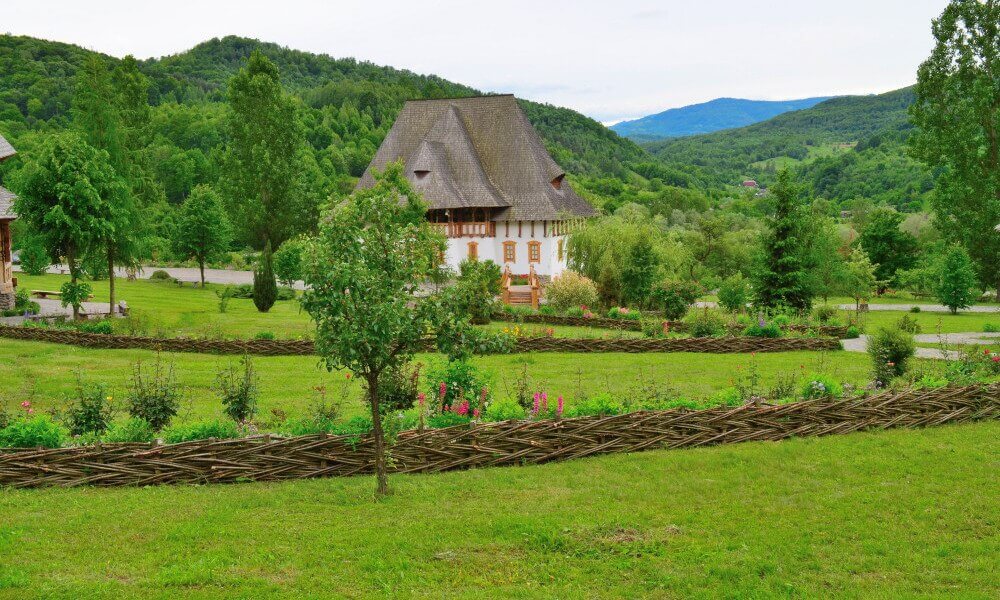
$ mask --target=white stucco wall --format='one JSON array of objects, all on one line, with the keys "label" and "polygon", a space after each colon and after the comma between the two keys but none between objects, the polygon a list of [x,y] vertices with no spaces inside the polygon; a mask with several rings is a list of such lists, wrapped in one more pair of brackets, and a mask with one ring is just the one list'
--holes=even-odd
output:
[{"label": "white stucco wall", "polygon": [[[530,221],[521,222],[520,237],[518,233],[518,222],[510,222],[509,232],[504,222],[496,223],[496,237],[469,237],[449,238],[446,259],[447,265],[456,271],[460,263],[468,257],[470,242],[478,242],[478,256],[480,260],[492,260],[503,268],[505,266],[503,250],[504,242],[515,242],[515,262],[509,263],[512,273],[520,275],[529,273],[529,242],[537,240],[540,244],[540,262],[534,264],[537,275],[556,276],[566,270],[566,235],[556,236],[552,234],[552,223],[549,221],[549,235],[543,235],[543,221],[535,222],[533,236]],[[563,260],[558,259],[558,240],[563,240]]]}]

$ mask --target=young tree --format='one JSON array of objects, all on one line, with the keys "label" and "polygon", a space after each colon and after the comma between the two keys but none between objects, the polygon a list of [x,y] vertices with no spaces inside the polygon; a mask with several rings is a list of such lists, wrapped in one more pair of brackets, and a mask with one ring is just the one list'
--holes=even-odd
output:
[{"label": "young tree", "polygon": [[755,302],[759,307],[770,308],[785,306],[802,311],[810,309],[813,295],[805,271],[801,233],[802,210],[798,204],[798,191],[792,180],[792,176],[786,169],[778,174],[777,182],[770,190],[775,206],[775,213],[768,223],[768,227],[761,242],[761,256],[752,274]]},{"label": "young tree", "polygon": [[1000,221],[1000,87],[1000,3],[996,0],[953,0],[933,23],[932,30],[936,43],[931,55],[918,69],[915,102],[911,108],[911,118],[917,129],[911,137],[911,148],[916,156],[940,171],[932,204],[938,228],[949,238],[962,244],[973,260],[981,282],[1000,291],[1000,234],[993,230]]},{"label": "young tree", "polygon": [[917,241],[914,236],[900,229],[903,217],[900,213],[888,208],[879,208],[870,213],[867,225],[858,238],[858,242],[873,263],[877,264],[876,277],[879,282],[878,294],[884,293],[887,285],[896,280],[897,271],[911,268],[915,264],[917,253]]},{"label": "young tree", "polygon": [[296,238],[285,242],[274,254],[274,269],[277,279],[283,284],[289,287],[302,278],[302,254],[304,247],[304,240],[300,238]]},{"label": "young tree", "polygon": [[277,301],[278,291],[276,280],[272,267],[273,263],[273,256],[270,242],[267,242],[253,273],[253,294],[252,298],[255,306],[259,312],[268,312]]},{"label": "young tree", "polygon": [[972,261],[965,249],[960,246],[953,246],[944,255],[938,264],[939,268],[936,290],[936,295],[939,301],[950,309],[952,314],[957,314],[958,310],[966,308],[972,305],[978,296],[977,281]]},{"label": "young tree", "polygon": [[[226,158],[228,173],[230,210],[236,227],[247,242],[259,249],[276,248],[295,234],[310,229],[315,220],[311,214],[316,205],[302,190],[304,136],[295,101],[283,91],[277,67],[259,51],[253,51],[247,66],[229,81],[229,128],[230,138]],[[256,272],[273,272],[272,253],[266,252],[261,257],[269,263]]]},{"label": "young tree", "polygon": [[660,271],[660,259],[653,245],[650,235],[645,235],[638,238],[629,251],[621,273],[623,299],[629,304],[640,307],[647,305]]},{"label": "young tree", "polygon": [[20,173],[19,197],[15,201],[15,210],[28,226],[40,236],[51,257],[65,257],[70,274],[70,282],[62,286],[62,300],[65,305],[72,305],[74,318],[78,318],[81,304],[90,292],[89,286],[79,283],[81,257],[116,226],[107,219],[110,212],[108,205],[127,202],[129,193],[125,184],[114,172],[106,152],[93,148],[75,133],[68,132],[48,137],[34,160],[29,160]]},{"label": "young tree", "polygon": [[373,426],[377,481],[376,496],[383,496],[388,492],[385,436],[382,423],[383,413],[379,388],[379,376],[404,364],[423,347],[426,335],[437,332],[439,341],[455,338],[446,333],[457,328],[439,295],[416,295],[417,287],[433,270],[433,258],[444,249],[444,241],[430,226],[425,217],[426,207],[404,177],[400,165],[389,166],[373,187],[356,193],[345,202],[331,206],[321,219],[318,236],[309,243],[304,254],[304,279],[307,286],[302,303],[317,324],[316,347],[328,369],[347,368],[364,379]]},{"label": "young tree", "polygon": [[878,265],[873,265],[864,251],[860,248],[854,248],[848,260],[844,265],[844,273],[838,289],[856,301],[856,310],[860,310],[861,301],[870,297],[875,290],[877,285],[876,270]]},{"label": "young tree", "polygon": [[181,207],[174,239],[175,250],[180,256],[193,258],[198,262],[202,287],[205,287],[205,263],[213,257],[226,250],[231,240],[231,230],[228,218],[219,197],[210,186],[200,185],[194,188]]},{"label": "young tree", "polygon": [[843,242],[839,234],[836,223],[832,218],[813,214],[806,219],[805,247],[807,274],[808,281],[815,294],[827,301],[845,276],[845,260],[842,254]]},{"label": "young tree", "polygon": [[149,79],[139,70],[137,61],[129,54],[114,69],[111,76],[114,89],[116,93],[114,99],[118,117],[119,135],[121,150],[121,162],[116,167],[120,175],[126,178],[134,195],[144,205],[148,206],[164,199],[163,189],[153,176],[150,161],[150,150],[152,133],[151,120],[151,111],[148,97]]}]

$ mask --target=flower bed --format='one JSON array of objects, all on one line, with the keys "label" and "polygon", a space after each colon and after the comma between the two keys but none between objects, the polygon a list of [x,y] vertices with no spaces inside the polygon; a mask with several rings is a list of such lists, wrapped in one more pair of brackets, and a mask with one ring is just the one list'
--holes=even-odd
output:
[{"label": "flower bed", "polygon": [[[735,408],[681,409],[620,415],[463,425],[433,430],[402,431],[391,449],[393,471],[401,473],[434,472],[478,467],[535,464],[614,452],[631,452],[659,448],[677,448],[749,441],[776,441],[791,437],[816,436],[895,427],[916,427],[1000,418],[1000,384],[886,392],[865,398],[811,400],[779,405],[748,404]],[[165,445],[139,443],[111,444],[44,450],[0,450],[0,486],[21,487],[100,485],[111,486],[284,480],[372,473],[374,461],[373,443],[367,436],[335,436],[319,434],[293,437],[266,435],[230,440],[204,440]]]}]

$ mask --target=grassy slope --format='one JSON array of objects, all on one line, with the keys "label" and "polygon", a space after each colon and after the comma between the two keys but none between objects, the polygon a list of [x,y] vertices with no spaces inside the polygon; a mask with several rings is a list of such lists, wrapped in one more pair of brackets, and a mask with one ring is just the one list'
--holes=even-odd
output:
[{"label": "grassy slope", "polygon": [[[676,353],[654,354],[575,354],[543,353],[528,355],[491,356],[474,359],[493,376],[495,392],[502,396],[513,394],[522,367],[526,367],[529,377],[553,397],[563,394],[569,407],[581,393],[594,394],[606,391],[619,396],[643,386],[669,387],[688,397],[702,398],[731,385],[730,379],[752,359],[745,355],[715,355]],[[147,365],[156,358],[154,352],[135,350],[98,350],[35,342],[0,340],[0,386],[10,407],[28,399],[41,409],[61,407],[65,396],[73,393],[78,373],[83,373],[86,382],[104,382],[116,399],[124,396],[135,360],[142,360]],[[279,408],[291,415],[301,415],[318,393],[313,388],[325,385],[329,398],[340,398],[344,386],[350,386],[345,412],[349,415],[361,413],[360,390],[341,373],[328,373],[319,366],[317,357],[263,357],[253,360],[261,380],[261,413],[265,415],[273,408]],[[164,360],[174,364],[178,380],[183,384],[189,410],[182,411],[181,420],[223,417],[215,386],[215,376],[237,357],[178,353],[162,355]],[[756,360],[765,385],[770,385],[778,376],[797,375],[804,369],[825,371],[841,381],[863,384],[868,375],[868,360],[864,355],[843,352],[827,353],[792,352],[757,355]],[[426,363],[440,358],[423,354],[417,360]]]},{"label": "grassy slope", "polygon": [[752,597],[788,596],[906,597],[929,596],[996,597],[1000,592],[996,573],[1000,541],[997,532],[1000,423],[985,423],[917,431],[899,431],[594,458],[551,465],[391,478],[396,493],[381,504],[370,502],[371,478],[319,480],[290,483],[162,488],[0,491],[0,597],[245,597],[280,596],[513,598]]}]

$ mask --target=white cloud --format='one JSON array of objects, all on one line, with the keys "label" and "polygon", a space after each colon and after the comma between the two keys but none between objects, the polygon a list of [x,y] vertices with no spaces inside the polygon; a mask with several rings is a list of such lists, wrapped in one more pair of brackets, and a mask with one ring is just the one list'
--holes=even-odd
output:
[{"label": "white cloud", "polygon": [[129,0],[52,0],[44,2],[17,2],[3,8],[3,31],[74,43],[119,56],[131,53],[141,58],[180,52],[208,38],[232,34],[253,37],[298,49],[360,59],[441,76],[485,90],[511,92],[527,98],[571,107],[603,121],[621,120],[716,97],[787,98],[846,93],[874,93],[913,83],[917,67],[931,49],[930,20],[941,12],[947,0],[841,0],[833,4],[796,1],[750,2],[735,0],[670,1],[636,0],[572,0],[481,2],[469,0],[377,1],[285,0],[279,3],[252,0],[220,2],[185,0],[151,4]]}]

